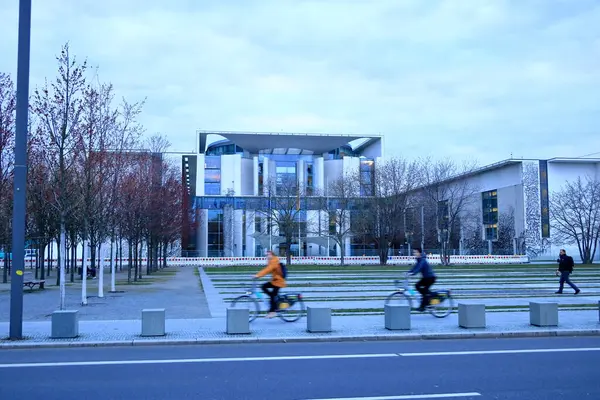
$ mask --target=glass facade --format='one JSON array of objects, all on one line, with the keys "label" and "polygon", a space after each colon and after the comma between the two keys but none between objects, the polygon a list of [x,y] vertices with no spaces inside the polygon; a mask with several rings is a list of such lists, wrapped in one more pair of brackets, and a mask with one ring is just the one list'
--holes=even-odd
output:
[{"label": "glass facade", "polygon": [[374,196],[374,172],[375,174],[374,161],[371,159],[361,159],[360,166],[360,196]]},{"label": "glass facade", "polygon": [[204,183],[205,195],[221,195],[221,156],[205,156],[205,176]]},{"label": "glass facade", "polygon": [[548,175],[548,162],[545,160],[540,160],[539,163],[540,192],[541,208],[541,218],[542,238],[550,238],[550,227],[549,204],[549,198]]},{"label": "glass facade", "polygon": [[222,209],[214,209],[208,211],[208,222],[207,220],[208,228],[207,253],[208,257],[224,257],[224,229],[223,216],[224,214]]},{"label": "glass facade", "polygon": [[484,229],[484,240],[490,241],[488,240],[494,241],[498,240],[498,221],[499,219],[497,190],[482,192],[482,218]]}]

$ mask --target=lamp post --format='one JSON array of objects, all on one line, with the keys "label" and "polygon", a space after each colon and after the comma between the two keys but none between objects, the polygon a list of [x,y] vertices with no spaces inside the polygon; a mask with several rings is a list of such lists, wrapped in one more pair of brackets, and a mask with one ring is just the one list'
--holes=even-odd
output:
[{"label": "lamp post", "polygon": [[13,264],[11,280],[10,317],[9,337],[12,341],[22,339],[23,317],[23,280],[24,262],[26,195],[27,167],[28,118],[29,96],[30,50],[31,22],[31,0],[20,0],[19,7],[18,50],[16,122],[14,176],[14,192],[12,238],[12,246]]}]

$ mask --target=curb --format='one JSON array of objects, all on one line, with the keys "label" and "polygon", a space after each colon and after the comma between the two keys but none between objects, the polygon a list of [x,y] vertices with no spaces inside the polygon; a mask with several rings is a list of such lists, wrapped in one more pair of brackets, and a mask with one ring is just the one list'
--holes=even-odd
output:
[{"label": "curb", "polygon": [[192,345],[251,344],[260,344],[323,342],[383,341],[426,340],[484,339],[513,338],[529,338],[581,336],[600,336],[600,329],[586,329],[584,330],[560,330],[538,331],[489,332],[481,331],[476,332],[413,334],[404,334],[398,335],[388,334],[372,335],[374,334],[352,336],[332,335],[308,337],[296,337],[264,338],[249,336],[233,336],[229,339],[139,339],[119,341],[83,341],[61,342],[29,342],[0,343],[0,350],[43,348],[74,348],[97,347],[123,347]]}]

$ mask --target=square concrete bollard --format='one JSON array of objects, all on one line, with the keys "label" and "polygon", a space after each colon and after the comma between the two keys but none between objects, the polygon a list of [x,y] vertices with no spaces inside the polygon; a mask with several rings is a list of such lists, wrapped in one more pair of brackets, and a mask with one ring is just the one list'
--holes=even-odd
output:
[{"label": "square concrete bollard", "polygon": [[536,326],[543,327],[558,326],[558,303],[542,302],[530,302],[530,324]]},{"label": "square concrete bollard", "polygon": [[459,303],[458,306],[459,323],[459,327],[466,328],[486,328],[485,304],[469,304]]},{"label": "square concrete bollard", "polygon": [[142,309],[142,329],[141,336],[165,336],[165,309]]},{"label": "square concrete bollard", "polygon": [[410,306],[406,305],[389,305],[387,303],[384,307],[385,319],[385,328],[389,330],[411,330],[411,310]]},{"label": "square concrete bollard", "polygon": [[60,310],[52,313],[51,322],[51,338],[75,338],[79,336],[79,331],[78,310]]},{"label": "square concrete bollard", "polygon": [[318,333],[331,332],[332,328],[331,313],[331,308],[321,308],[307,307],[307,331],[313,333]]},{"label": "square concrete bollard", "polygon": [[229,334],[250,334],[249,310],[246,308],[227,308],[226,333]]}]

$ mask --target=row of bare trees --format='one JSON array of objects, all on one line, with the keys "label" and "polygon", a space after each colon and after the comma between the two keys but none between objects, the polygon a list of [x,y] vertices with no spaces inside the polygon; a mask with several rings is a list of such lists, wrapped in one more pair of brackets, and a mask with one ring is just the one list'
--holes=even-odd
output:
[{"label": "row of bare trees", "polygon": [[[145,140],[144,129],[138,121],[145,102],[116,101],[113,86],[88,77],[90,72],[86,61],[79,62],[66,44],[56,58],[58,66],[57,76],[35,90],[30,100],[30,127],[28,153],[27,242],[36,249],[41,260],[35,273],[43,280],[52,269],[52,263],[43,260],[54,242],[58,245],[58,267],[57,282],[61,287],[61,307],[64,302],[64,284],[69,273],[72,282],[76,274],[75,261],[78,257],[77,248],[89,249],[91,254],[82,254],[81,259],[91,258],[91,270],[97,269],[96,260],[110,257],[114,291],[114,269],[124,267],[115,265],[114,257],[129,259],[129,280],[142,277],[141,255],[144,248],[148,259],[146,274],[166,265],[158,262],[179,239],[181,226],[183,186],[180,169],[162,157],[171,144],[159,134]],[[0,242],[8,265],[11,239],[12,169],[14,139],[15,97],[14,86],[8,74],[0,74]],[[128,254],[123,254],[124,243]],[[87,267],[80,272],[83,277]]]},{"label": "row of bare trees", "polygon": [[[343,265],[348,240],[360,241],[377,252],[382,264],[386,264],[392,249],[421,247],[438,250],[443,264],[449,264],[451,255],[459,248],[463,254],[514,254],[525,249],[524,238],[516,234],[515,208],[511,207],[499,211],[495,224],[497,231],[489,241],[484,238],[481,203],[482,199],[481,188],[469,176],[477,170],[475,162],[457,163],[451,160],[437,160],[423,159],[411,161],[395,157],[371,169],[349,172],[327,183],[325,191],[307,196],[295,180],[271,182],[269,206],[255,212],[270,222],[264,233],[270,235],[275,226],[287,250],[287,262],[291,262],[289,249],[302,230],[306,236],[325,237],[337,246]],[[578,178],[551,194],[553,241],[556,245],[577,244],[583,263],[593,262],[600,239],[600,181],[590,178]],[[316,222],[299,216],[303,209],[317,210]],[[307,228],[300,229],[303,222]]]}]

